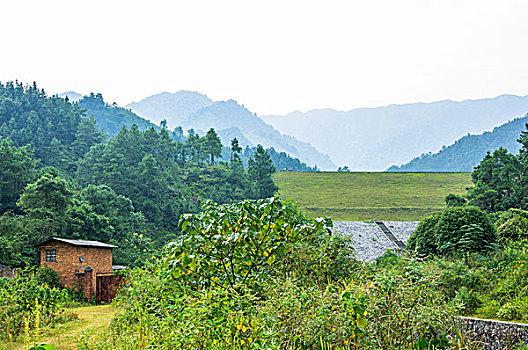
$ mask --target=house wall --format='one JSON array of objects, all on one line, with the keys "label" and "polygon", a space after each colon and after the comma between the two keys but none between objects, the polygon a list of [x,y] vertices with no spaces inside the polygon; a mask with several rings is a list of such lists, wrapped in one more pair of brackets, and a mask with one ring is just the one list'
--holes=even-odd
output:
[{"label": "house wall", "polygon": [[[48,266],[57,272],[63,286],[69,288],[75,288],[81,283],[85,283],[84,288],[95,290],[96,286],[96,276],[99,274],[112,274],[112,249],[108,248],[88,247],[83,247],[71,245],[63,242],[56,241],[52,241],[44,246],[40,246],[40,260],[41,266]],[[56,249],[56,262],[46,262],[46,249]],[[80,280],[81,275],[75,273],[83,273],[87,266],[94,270],[91,276],[91,282],[84,279]],[[80,262],[79,257],[83,257],[83,262]]]}]

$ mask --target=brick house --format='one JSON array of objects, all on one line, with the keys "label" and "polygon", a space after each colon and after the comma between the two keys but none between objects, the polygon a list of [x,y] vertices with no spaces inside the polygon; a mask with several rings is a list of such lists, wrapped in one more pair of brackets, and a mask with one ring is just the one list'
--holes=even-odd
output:
[{"label": "brick house", "polygon": [[86,298],[90,300],[95,297],[98,302],[103,301],[109,302],[114,297],[118,287],[122,281],[122,276],[113,275],[112,262],[112,249],[117,247],[112,245],[96,241],[76,240],[57,238],[52,238],[34,246],[40,249],[40,265],[49,267],[56,271],[60,279],[62,286],[70,289],[74,288],[81,291],[85,294]]}]

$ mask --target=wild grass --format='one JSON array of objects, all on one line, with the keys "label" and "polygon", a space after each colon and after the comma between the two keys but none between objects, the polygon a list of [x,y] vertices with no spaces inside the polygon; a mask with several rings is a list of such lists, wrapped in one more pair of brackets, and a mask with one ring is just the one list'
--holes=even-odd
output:
[{"label": "wild grass", "polygon": [[51,344],[55,350],[77,349],[79,340],[92,334],[106,330],[114,316],[115,310],[114,305],[100,305],[96,306],[90,306],[78,307],[67,310],[78,316],[76,319],[63,323],[54,325],[53,327],[45,327],[32,332],[31,336],[27,337],[16,342],[5,342],[4,347],[0,346],[0,349],[17,350],[27,349],[36,344]]},{"label": "wild grass", "polygon": [[471,173],[375,173],[371,172],[341,173],[278,172],[272,177],[279,188],[279,194],[281,198],[294,201],[311,216],[329,216],[334,220],[395,220],[418,221],[432,214],[445,208],[444,198],[447,194],[452,193],[460,195],[466,193],[466,188],[472,186]]}]

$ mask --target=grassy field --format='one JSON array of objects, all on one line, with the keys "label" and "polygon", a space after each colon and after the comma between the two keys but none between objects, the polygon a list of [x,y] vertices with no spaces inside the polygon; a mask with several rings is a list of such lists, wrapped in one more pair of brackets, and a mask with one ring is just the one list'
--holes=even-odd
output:
[{"label": "grassy field", "polygon": [[472,186],[471,173],[339,173],[335,172],[329,173],[279,172],[274,174],[274,180],[279,188],[279,196],[284,199],[292,200],[313,216],[329,216],[335,220],[396,220],[417,221],[445,207],[444,197],[449,193],[462,194],[466,193],[466,188]]}]

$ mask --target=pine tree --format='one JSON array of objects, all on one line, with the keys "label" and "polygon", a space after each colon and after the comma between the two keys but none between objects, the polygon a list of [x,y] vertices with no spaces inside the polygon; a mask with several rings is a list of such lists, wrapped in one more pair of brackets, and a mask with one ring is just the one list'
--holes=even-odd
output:
[{"label": "pine tree", "polygon": [[266,150],[259,144],[252,158],[249,159],[248,164],[248,172],[253,184],[253,197],[258,198],[265,198],[272,197],[278,189],[274,182],[271,175],[277,170],[274,167],[270,156]]},{"label": "pine tree", "polygon": [[214,166],[215,157],[221,158],[222,148],[222,144],[220,139],[217,134],[212,127],[207,133],[205,137],[203,147],[204,145],[204,150],[210,157],[210,164]]}]

